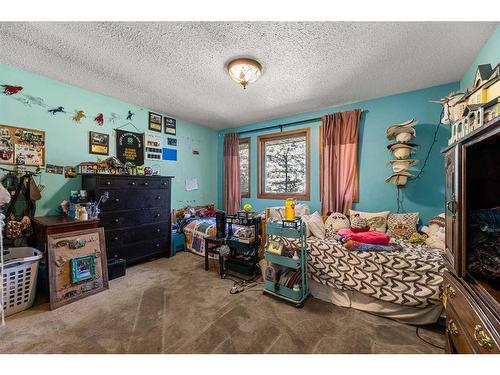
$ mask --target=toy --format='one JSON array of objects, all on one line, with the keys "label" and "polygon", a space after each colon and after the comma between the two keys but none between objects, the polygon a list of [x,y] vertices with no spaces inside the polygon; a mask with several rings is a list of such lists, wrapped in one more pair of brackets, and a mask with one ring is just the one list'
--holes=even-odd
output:
[{"label": "toy", "polygon": [[247,203],[247,205],[246,203],[243,207],[243,210],[246,212],[251,212],[252,208],[252,205]]},{"label": "toy", "polygon": [[429,221],[429,225],[422,227],[422,232],[424,232],[428,237],[425,242],[427,246],[437,249],[445,250],[445,214],[443,213],[436,216]]},{"label": "toy", "polygon": [[500,64],[498,64],[492,69],[491,64],[482,64],[477,67],[476,74],[473,86],[468,88],[465,93],[452,92],[446,97],[434,102],[443,105],[443,115],[441,119],[441,124],[450,124],[451,128],[451,134],[448,143],[450,145],[497,117],[500,113]]},{"label": "toy", "polygon": [[287,198],[285,202],[285,220],[289,221],[293,221],[295,218],[295,208],[296,202],[294,198]]}]

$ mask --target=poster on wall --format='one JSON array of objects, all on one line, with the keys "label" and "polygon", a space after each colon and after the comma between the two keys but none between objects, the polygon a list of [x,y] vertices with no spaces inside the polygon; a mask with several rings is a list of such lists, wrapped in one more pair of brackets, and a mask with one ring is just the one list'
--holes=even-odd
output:
[{"label": "poster on wall", "polygon": [[146,133],[145,137],[146,149],[146,160],[161,160],[162,156],[162,134]]},{"label": "poster on wall", "polygon": [[45,166],[45,132],[40,130],[10,126],[6,125],[0,125],[0,164],[10,164],[30,166]]},{"label": "poster on wall", "polygon": [[105,155],[109,155],[109,134],[102,133],[91,131],[89,131],[89,154]]},{"label": "poster on wall", "polygon": [[175,119],[164,116],[163,121],[164,119],[164,133],[167,134],[172,135],[176,135],[176,121]]},{"label": "poster on wall", "polygon": [[160,132],[162,131],[162,115],[151,112],[149,112],[149,116],[148,129],[153,131]]},{"label": "poster on wall", "polygon": [[139,133],[118,129],[116,129],[116,155],[120,162],[124,163],[131,163],[137,166],[142,166],[144,163],[144,133]]}]

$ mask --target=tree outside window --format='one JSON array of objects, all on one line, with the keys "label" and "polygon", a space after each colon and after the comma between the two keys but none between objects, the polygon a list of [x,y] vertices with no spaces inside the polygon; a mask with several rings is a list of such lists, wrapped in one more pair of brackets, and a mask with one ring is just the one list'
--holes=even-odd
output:
[{"label": "tree outside window", "polygon": [[240,184],[241,196],[248,198],[250,197],[250,138],[244,138],[240,140],[239,147],[240,169]]},{"label": "tree outside window", "polygon": [[259,137],[260,157],[259,168],[259,198],[280,198],[293,197],[309,200],[309,129],[297,131],[286,132],[263,136]]}]

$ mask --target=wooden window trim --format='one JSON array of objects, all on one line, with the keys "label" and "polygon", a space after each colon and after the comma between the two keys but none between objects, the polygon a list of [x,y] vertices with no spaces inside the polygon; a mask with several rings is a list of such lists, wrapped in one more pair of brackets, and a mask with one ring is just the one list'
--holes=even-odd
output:
[{"label": "wooden window trim", "polygon": [[[258,157],[257,167],[258,181],[258,187],[257,198],[262,199],[278,199],[295,198],[299,200],[310,201],[310,167],[311,163],[310,142],[310,128],[304,128],[295,130],[276,133],[263,135],[257,137]],[[264,185],[264,176],[265,166],[264,149],[263,145],[266,141],[284,138],[290,138],[299,135],[305,135],[306,139],[306,190],[304,194],[278,193],[266,193]]]},{"label": "wooden window trim", "polygon": [[249,158],[248,159],[248,192],[242,192],[241,194],[241,198],[250,198],[251,194],[251,140],[250,136],[245,138],[240,138],[239,140],[239,144],[242,144],[247,143],[248,145]]}]

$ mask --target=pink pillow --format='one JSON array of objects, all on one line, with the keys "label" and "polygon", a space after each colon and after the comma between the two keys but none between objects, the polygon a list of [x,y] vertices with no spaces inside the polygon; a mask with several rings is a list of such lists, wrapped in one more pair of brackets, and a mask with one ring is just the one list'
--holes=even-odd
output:
[{"label": "pink pillow", "polygon": [[374,231],[360,232],[356,233],[349,229],[346,228],[338,230],[338,234],[352,240],[364,243],[373,244],[387,245],[390,241],[390,237],[385,233]]}]

